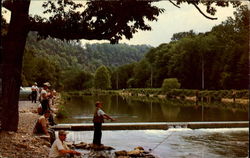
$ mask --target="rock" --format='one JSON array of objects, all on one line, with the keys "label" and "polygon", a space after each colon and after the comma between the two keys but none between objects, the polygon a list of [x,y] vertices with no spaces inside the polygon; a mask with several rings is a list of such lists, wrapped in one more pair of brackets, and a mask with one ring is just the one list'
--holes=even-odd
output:
[{"label": "rock", "polygon": [[12,135],[16,132],[9,131],[11,132],[8,132],[9,135]]},{"label": "rock", "polygon": [[143,156],[147,158],[154,158],[156,157],[150,154],[144,154]]},{"label": "rock", "polygon": [[140,150],[135,150],[127,152],[128,155],[134,157],[138,157],[142,155],[140,154],[144,152]]},{"label": "rock", "polygon": [[43,145],[48,146],[46,147],[51,147],[51,144],[49,142],[45,141],[44,143],[43,141]]},{"label": "rock", "polygon": [[116,151],[115,154],[117,156],[127,156],[127,154],[128,156],[127,151],[123,150],[119,151]]},{"label": "rock", "polygon": [[87,145],[85,149],[93,149],[97,151],[104,150],[114,150],[114,148],[110,146],[98,145],[92,144],[88,144],[90,145]]},{"label": "rock", "polygon": [[144,148],[140,146],[139,146],[135,148],[133,149],[135,150],[144,150]]},{"label": "rock", "polygon": [[73,144],[73,146],[77,149],[86,149],[87,143],[83,142],[81,142],[77,144]]},{"label": "rock", "polygon": [[43,135],[39,136],[39,137],[45,140],[50,141],[50,136],[44,135]]},{"label": "rock", "polygon": [[19,148],[23,148],[27,149],[28,147],[28,145],[26,144],[21,144],[19,143],[15,145]]}]

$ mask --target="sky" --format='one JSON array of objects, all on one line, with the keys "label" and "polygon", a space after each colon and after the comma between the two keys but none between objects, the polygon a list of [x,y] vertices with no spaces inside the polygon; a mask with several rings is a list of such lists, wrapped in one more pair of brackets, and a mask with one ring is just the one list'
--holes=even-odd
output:
[{"label": "sky", "polygon": [[[222,8],[223,7],[218,7],[215,17],[219,18],[216,20],[211,20],[206,18],[202,15],[199,12],[193,5],[181,4],[179,9],[168,1],[161,1],[154,4],[158,6],[158,7],[166,9],[164,10],[166,11],[158,16],[158,21],[148,22],[148,24],[152,27],[152,31],[139,31],[134,34],[133,38],[129,40],[125,39],[121,39],[120,43],[125,43],[133,45],[142,44],[152,45],[150,46],[156,47],[163,43],[169,43],[174,33],[183,32],[187,32],[191,30],[197,33],[203,32],[207,32],[211,30],[213,26],[221,24],[221,22],[226,20],[229,16],[233,17],[233,13],[236,9],[231,6]],[[30,14],[34,15],[35,14],[42,14],[43,10],[41,6],[43,0],[32,0],[30,7]],[[101,43],[105,42],[106,43],[110,41],[85,40],[81,40],[82,44],[89,43]],[[206,8],[199,4],[199,6],[205,14],[206,12]],[[246,1],[244,3],[249,5],[250,2]],[[5,16],[9,17],[9,14]]]}]

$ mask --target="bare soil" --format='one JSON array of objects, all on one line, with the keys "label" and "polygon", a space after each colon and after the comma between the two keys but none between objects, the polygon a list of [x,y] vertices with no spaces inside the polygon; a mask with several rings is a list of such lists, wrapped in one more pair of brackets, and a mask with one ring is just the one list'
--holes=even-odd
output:
[{"label": "bare soil", "polygon": [[31,103],[31,101],[19,101],[19,120],[18,131],[16,132],[11,132],[1,131],[0,134],[0,158],[43,158],[48,157],[50,147],[50,143],[46,140],[37,136],[32,133],[35,123],[39,116],[36,112],[36,110],[38,106],[38,102],[36,103]]}]

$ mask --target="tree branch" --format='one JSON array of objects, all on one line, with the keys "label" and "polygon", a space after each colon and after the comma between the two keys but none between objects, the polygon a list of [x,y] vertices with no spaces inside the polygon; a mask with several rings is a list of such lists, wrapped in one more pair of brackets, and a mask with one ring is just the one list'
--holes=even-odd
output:
[{"label": "tree branch", "polygon": [[169,2],[173,4],[175,7],[179,8],[181,7],[176,4],[172,2],[174,1],[169,0]]},{"label": "tree branch", "polygon": [[193,4],[200,13],[205,17],[212,20],[217,20],[219,18],[216,18],[210,17],[204,14],[197,5],[193,2],[190,3]]}]

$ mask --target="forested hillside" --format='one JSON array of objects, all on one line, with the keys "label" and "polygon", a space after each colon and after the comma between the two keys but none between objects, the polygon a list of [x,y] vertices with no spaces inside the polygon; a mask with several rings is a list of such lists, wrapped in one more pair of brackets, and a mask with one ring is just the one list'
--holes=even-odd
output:
[{"label": "forested hillside", "polygon": [[110,66],[108,67],[117,66],[139,61],[144,55],[151,47],[147,45],[138,45],[116,44],[113,45],[108,43],[98,44],[90,44],[82,45],[80,42],[72,41],[65,42],[60,40],[54,39],[49,38],[45,40],[38,40],[36,34],[33,32],[31,32],[27,40],[26,45],[26,50],[33,51],[34,57],[42,56],[46,58],[52,59],[52,60],[57,62],[63,69],[68,68],[74,66],[80,66],[84,67],[84,69],[93,71],[94,70],[101,65]]},{"label": "forested hillside", "polygon": [[109,67],[114,67],[123,65],[138,61],[143,58],[145,53],[151,48],[151,46],[145,45],[136,45],[118,44],[112,45],[107,43],[101,44],[89,44],[83,45],[79,42],[73,41],[68,41],[68,42],[50,38],[38,40],[35,32],[31,32],[28,37],[26,44],[25,57],[24,55],[23,66],[22,83],[25,87],[33,83],[31,82],[37,81],[40,83],[44,82],[45,80],[49,80],[58,86],[61,81],[56,80],[65,75],[62,74],[73,74],[80,71],[84,71],[90,73],[94,73],[97,68],[102,65]]}]

